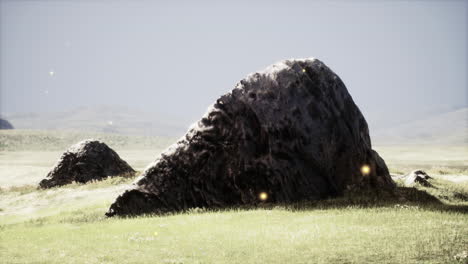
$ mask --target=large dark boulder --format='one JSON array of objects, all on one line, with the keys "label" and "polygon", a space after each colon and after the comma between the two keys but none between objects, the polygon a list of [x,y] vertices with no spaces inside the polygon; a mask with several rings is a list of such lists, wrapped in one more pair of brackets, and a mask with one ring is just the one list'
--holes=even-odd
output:
[{"label": "large dark boulder", "polygon": [[376,188],[393,189],[394,185],[385,163],[371,147],[367,123],[339,77],[320,61],[315,59],[298,60],[287,60],[271,66],[264,71],[252,74],[240,81],[232,91],[220,97],[208,110],[204,117],[190,129],[186,135],[161,155],[144,173],[134,186],[119,196],[109,209],[107,215],[130,215],[179,211],[194,207],[223,207],[259,203],[268,195],[267,201],[282,203],[319,199],[339,195],[349,188]]},{"label": "large dark boulder", "polygon": [[101,180],[108,177],[119,176],[129,176],[134,174],[135,172],[125,161],[120,158],[118,154],[104,143],[96,140],[85,140],[74,145],[64,152],[55,166],[47,175],[46,179],[42,180],[38,185],[42,188],[49,188],[68,184],[73,182],[84,183],[95,180]]},{"label": "large dark boulder", "polygon": [[4,119],[0,118],[0,129],[14,129],[14,128],[10,122]]}]

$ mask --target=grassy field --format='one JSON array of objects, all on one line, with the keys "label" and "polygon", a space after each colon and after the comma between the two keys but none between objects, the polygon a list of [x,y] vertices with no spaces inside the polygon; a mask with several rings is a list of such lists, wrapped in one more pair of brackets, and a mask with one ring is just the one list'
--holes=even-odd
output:
[{"label": "grassy field", "polygon": [[385,160],[391,172],[398,174],[404,174],[416,168],[425,169],[429,174],[444,175],[468,175],[468,145],[402,145],[398,146],[392,145],[382,145],[380,146],[374,146],[374,148]]},{"label": "grassy field", "polygon": [[394,173],[405,173],[412,169],[424,168],[437,177],[431,181],[435,188],[405,188],[400,186],[394,195],[369,192],[358,194],[349,194],[341,198],[285,206],[265,204],[255,208],[233,208],[220,211],[197,209],[178,214],[162,216],[145,216],[133,218],[105,218],[104,214],[116,196],[132,184],[133,178],[115,178],[83,185],[73,184],[48,190],[37,190],[35,184],[44,177],[64,149],[82,139],[90,137],[100,138],[113,148],[137,170],[141,171],[174,139],[132,137],[102,134],[71,134],[63,132],[21,131],[0,131],[0,168],[0,263],[370,263],[468,263],[468,181],[456,183],[444,180],[442,176],[462,177],[468,174],[466,148],[454,146],[394,146],[376,147]]},{"label": "grassy field", "polygon": [[112,134],[87,133],[70,131],[51,131],[29,130],[0,130],[0,188],[33,184],[36,185],[47,173],[54,165],[64,151],[72,145],[82,140],[91,138],[100,140],[104,142],[112,148],[136,170],[142,170],[151,162],[155,160],[159,153],[175,141],[177,138],[131,136]]}]

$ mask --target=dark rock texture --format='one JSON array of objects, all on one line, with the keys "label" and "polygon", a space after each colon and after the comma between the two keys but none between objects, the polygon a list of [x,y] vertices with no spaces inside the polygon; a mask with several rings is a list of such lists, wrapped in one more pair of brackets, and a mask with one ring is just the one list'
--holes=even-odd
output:
[{"label": "dark rock texture", "polygon": [[[393,189],[394,185],[385,163],[371,147],[367,123],[339,77],[320,61],[315,59],[287,60],[271,66],[264,71],[252,74],[240,81],[232,91],[220,97],[208,110],[202,119],[190,129],[186,135],[162,154],[144,173],[131,189],[124,192],[111,206],[107,215],[133,215],[147,213],[163,213],[183,210],[195,207],[220,207],[260,203],[259,193],[264,192],[268,193],[268,202],[284,203],[325,198],[342,194],[346,189],[366,187]],[[361,173],[361,167],[368,164],[370,173]]]},{"label": "dark rock texture", "polygon": [[136,172],[124,161],[120,158],[118,154],[104,143],[96,140],[85,140],[74,145],[67,150],[60,158],[58,162],[48,174],[46,178],[39,183],[40,188],[49,188],[68,184],[74,182],[85,183],[94,180],[101,180],[108,177],[132,175]]},{"label": "dark rock texture", "polygon": [[0,129],[14,129],[14,128],[10,122],[4,119],[0,118]]},{"label": "dark rock texture", "polygon": [[429,183],[428,179],[433,179],[427,173],[421,170],[415,170],[404,176],[405,180],[404,181],[405,186],[410,187],[416,185],[414,184],[419,184],[426,187],[432,187],[432,185],[433,184]]}]

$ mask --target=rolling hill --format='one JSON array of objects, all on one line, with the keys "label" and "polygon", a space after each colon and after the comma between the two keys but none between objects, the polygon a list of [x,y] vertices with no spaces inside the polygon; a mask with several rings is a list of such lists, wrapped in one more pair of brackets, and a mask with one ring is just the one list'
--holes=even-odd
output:
[{"label": "rolling hill", "polygon": [[67,130],[91,132],[102,133],[112,133],[128,135],[153,136],[179,136],[186,132],[188,126],[181,125],[181,122],[172,117],[165,116],[161,116],[120,106],[101,106],[97,107],[83,107],[63,112],[41,113],[30,113],[8,114],[4,115],[19,129],[52,130]]},{"label": "rolling hill", "polygon": [[[21,129],[75,131],[145,136],[162,136],[175,138],[181,136],[186,132],[189,125],[179,119],[168,116],[158,115],[140,111],[120,106],[102,106],[98,107],[83,107],[68,111],[51,113],[35,113],[5,114],[4,116],[14,124],[16,128]],[[458,145],[463,144],[468,146],[468,106],[460,109],[439,113],[429,114],[412,121],[405,121],[385,127],[379,126],[374,129],[375,121],[379,117],[367,118],[370,126],[370,134],[374,145],[404,145],[409,144],[422,145]]]},{"label": "rolling hill", "polygon": [[468,108],[465,107],[457,110],[439,114],[431,115],[411,122],[407,122],[388,128],[375,130],[370,132],[374,145],[384,145],[388,144],[397,145],[408,144],[441,145],[468,145]]}]

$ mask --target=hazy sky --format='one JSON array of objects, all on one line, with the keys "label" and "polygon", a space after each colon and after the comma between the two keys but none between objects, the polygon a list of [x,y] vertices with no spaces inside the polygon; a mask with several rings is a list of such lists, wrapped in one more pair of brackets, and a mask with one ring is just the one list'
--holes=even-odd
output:
[{"label": "hazy sky", "polygon": [[61,111],[83,106],[108,105],[123,105],[158,114],[165,118],[178,117],[184,124],[197,120],[217,97],[233,88],[235,84],[249,73],[286,58],[316,57],[324,62],[341,77],[372,127],[429,113],[467,105],[467,78],[468,66],[467,19],[468,1],[229,1],[112,1],[12,1],[0,0],[0,113]]}]

